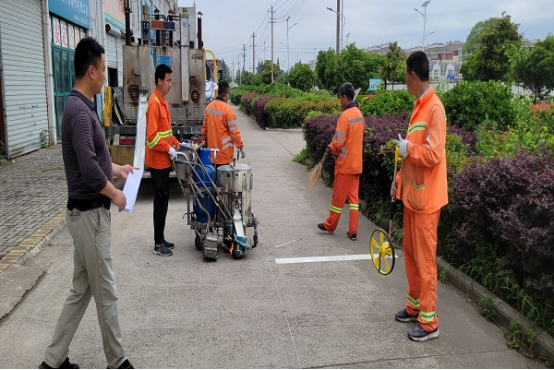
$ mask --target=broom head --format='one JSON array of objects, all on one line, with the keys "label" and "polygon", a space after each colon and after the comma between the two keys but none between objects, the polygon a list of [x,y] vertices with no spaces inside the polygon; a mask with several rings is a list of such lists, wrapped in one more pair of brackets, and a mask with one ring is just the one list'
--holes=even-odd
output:
[{"label": "broom head", "polygon": [[310,172],[309,180],[309,184],[312,188],[316,186],[319,181],[322,177],[323,167],[323,161],[321,161],[315,165]]}]

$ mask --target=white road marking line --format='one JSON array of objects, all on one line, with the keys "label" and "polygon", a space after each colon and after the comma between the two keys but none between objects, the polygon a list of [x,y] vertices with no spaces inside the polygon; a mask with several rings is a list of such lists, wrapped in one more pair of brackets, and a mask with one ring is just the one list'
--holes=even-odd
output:
[{"label": "white road marking line", "polygon": [[[321,262],[339,261],[362,260],[371,260],[372,258],[370,254],[363,254],[359,255],[352,255],[330,256],[303,257],[279,258],[275,258],[275,264],[291,264],[298,263]],[[397,259],[398,257],[396,254],[395,256]],[[391,258],[387,256],[386,258]]]}]

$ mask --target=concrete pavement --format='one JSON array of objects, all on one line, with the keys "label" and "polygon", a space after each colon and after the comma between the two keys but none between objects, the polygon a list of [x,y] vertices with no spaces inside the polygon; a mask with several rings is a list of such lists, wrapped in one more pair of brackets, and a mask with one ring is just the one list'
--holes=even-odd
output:
[{"label": "concrete pavement", "polygon": [[[265,132],[238,110],[238,121],[247,149],[247,160],[254,168],[253,210],[261,223],[260,245],[242,260],[235,260],[222,252],[218,262],[205,262],[194,246],[194,235],[182,217],[186,207],[176,182],[172,183],[166,238],[176,243],[174,257],[164,258],[153,255],[152,207],[151,182],[145,179],[132,215],[112,210],[114,263],[118,284],[120,322],[129,358],[137,368],[307,368],[313,367],[350,368],[531,368],[542,366],[507,348],[502,332],[497,326],[485,320],[468,300],[450,286],[439,283],[438,313],[440,317],[441,338],[423,343],[410,342],[406,334],[413,324],[401,324],[394,321],[394,312],[404,305],[407,286],[401,251],[394,271],[387,277],[379,275],[369,260],[278,264],[278,258],[367,254],[371,222],[361,216],[357,242],[347,239],[347,211],[333,235],[318,232],[316,225],[328,215],[331,189],[321,186],[311,190],[307,185],[308,173],[304,167],[290,160],[303,146],[301,133]],[[11,265],[1,275],[17,282],[25,276],[37,283],[14,309],[0,321],[0,368],[32,368],[40,363],[71,282],[73,248],[68,231],[64,227],[38,255],[22,264]],[[106,367],[94,305],[91,304],[70,347],[70,359],[87,368]]]}]

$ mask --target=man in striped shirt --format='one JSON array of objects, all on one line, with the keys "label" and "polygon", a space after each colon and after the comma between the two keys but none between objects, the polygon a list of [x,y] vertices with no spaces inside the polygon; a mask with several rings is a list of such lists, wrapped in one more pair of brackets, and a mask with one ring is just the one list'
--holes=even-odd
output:
[{"label": "man in striped shirt", "polygon": [[104,130],[100,123],[93,100],[95,95],[101,93],[105,80],[106,61],[103,47],[90,36],[80,41],[75,50],[74,62],[76,81],[65,107],[62,122],[62,150],[68,190],[68,200],[66,214],[67,227],[74,242],[74,271],[71,289],[57,323],[52,340],[46,350],[45,357],[39,368],[79,368],[79,366],[70,362],[67,356],[69,346],[92,297],[94,297],[108,368],[133,368],[126,356],[121,343],[121,334],[118,320],[117,305],[118,298],[112,262],[110,206],[112,201],[121,212],[126,207],[126,199],[124,193],[113,185],[113,176],[126,179],[129,173],[133,173],[133,168],[129,165],[121,166],[113,164],[105,141]]}]

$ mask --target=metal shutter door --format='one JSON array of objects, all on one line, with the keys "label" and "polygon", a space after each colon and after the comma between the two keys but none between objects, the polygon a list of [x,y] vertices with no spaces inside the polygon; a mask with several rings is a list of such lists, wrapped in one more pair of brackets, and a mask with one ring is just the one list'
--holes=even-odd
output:
[{"label": "metal shutter door", "polygon": [[[49,129],[48,124],[46,93],[45,66],[42,31],[41,0],[2,0],[2,10],[0,14],[0,37],[1,67],[3,71],[3,94],[6,119],[6,147],[8,159],[19,156],[41,148],[40,133]],[[25,12],[22,19],[22,8]]]},{"label": "metal shutter door", "polygon": [[117,41],[117,54],[118,82],[118,86],[121,87],[123,86],[123,47],[125,44],[125,39],[123,38],[118,38]]},{"label": "metal shutter door", "polygon": [[117,68],[117,44],[116,37],[110,34],[111,33],[106,33],[106,55],[107,67],[110,68]]}]

